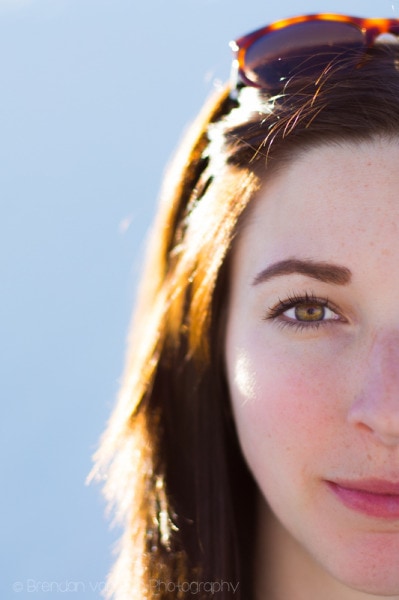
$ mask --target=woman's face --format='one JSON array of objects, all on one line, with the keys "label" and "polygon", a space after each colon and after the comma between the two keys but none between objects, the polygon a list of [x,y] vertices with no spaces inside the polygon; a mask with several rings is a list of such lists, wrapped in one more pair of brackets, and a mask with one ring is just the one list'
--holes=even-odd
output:
[{"label": "woman's face", "polygon": [[279,532],[275,543],[291,552],[294,560],[313,564],[309,571],[337,585],[376,594],[399,594],[399,140],[318,147],[299,156],[287,169],[271,178],[250,211],[236,244],[233,256],[226,340],[227,375],[238,434],[244,456],[264,498],[273,512],[259,527]]}]

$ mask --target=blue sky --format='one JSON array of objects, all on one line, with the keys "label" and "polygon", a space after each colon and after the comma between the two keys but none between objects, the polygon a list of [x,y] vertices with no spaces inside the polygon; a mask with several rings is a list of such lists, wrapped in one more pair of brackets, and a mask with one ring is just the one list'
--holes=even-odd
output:
[{"label": "blue sky", "polygon": [[1,368],[0,386],[1,400],[0,441],[2,484],[1,519],[0,598],[38,599],[60,594],[74,599],[98,597],[112,560],[111,547],[119,532],[110,530],[98,486],[83,483],[91,467],[91,456],[112,407],[123,365],[125,338],[141,266],[146,232],[152,217],[164,168],[184,129],[197,112],[217,79],[228,78],[230,63],[229,40],[276,19],[308,12],[343,12],[367,16],[393,16],[399,3],[359,1],[281,0],[274,3],[252,0],[241,3],[223,0],[0,0],[0,170]]}]

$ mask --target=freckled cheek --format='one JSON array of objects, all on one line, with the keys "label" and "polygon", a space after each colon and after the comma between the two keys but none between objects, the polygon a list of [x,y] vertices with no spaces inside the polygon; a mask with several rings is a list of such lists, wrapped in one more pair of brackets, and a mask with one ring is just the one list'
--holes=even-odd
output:
[{"label": "freckled cheek", "polygon": [[303,450],[309,446],[313,448],[333,434],[339,418],[340,402],[343,390],[339,391],[337,387],[337,372],[330,360],[314,359],[303,352],[294,357],[286,352],[278,352],[275,345],[271,352],[258,352],[256,344],[252,344],[249,351],[240,353],[235,363],[236,375],[232,388],[232,400],[240,437],[251,455],[280,452],[282,448],[288,453],[298,447]]}]

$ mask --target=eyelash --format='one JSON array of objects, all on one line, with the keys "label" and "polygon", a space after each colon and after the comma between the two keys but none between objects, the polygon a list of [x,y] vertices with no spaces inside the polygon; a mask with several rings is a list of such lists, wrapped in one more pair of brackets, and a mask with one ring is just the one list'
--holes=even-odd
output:
[{"label": "eyelash", "polygon": [[[317,329],[321,326],[327,326],[336,321],[343,321],[336,307],[330,302],[328,298],[317,297],[312,293],[305,293],[304,295],[294,294],[290,295],[284,300],[279,300],[278,304],[268,309],[265,320],[271,320],[275,322],[281,327],[290,327],[297,331],[301,331],[307,329]],[[324,319],[316,321],[305,321],[295,320],[288,317],[284,317],[283,313],[302,304],[316,305],[331,310],[338,317],[335,319]]]}]

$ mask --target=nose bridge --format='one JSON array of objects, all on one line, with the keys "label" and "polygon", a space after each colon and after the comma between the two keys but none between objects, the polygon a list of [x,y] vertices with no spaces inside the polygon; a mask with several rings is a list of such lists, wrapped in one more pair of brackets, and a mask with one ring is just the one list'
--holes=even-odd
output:
[{"label": "nose bridge", "polygon": [[388,446],[399,446],[399,328],[398,330],[380,331],[374,336],[368,350],[360,392],[350,408],[347,419],[362,430],[370,433],[381,443]]}]

